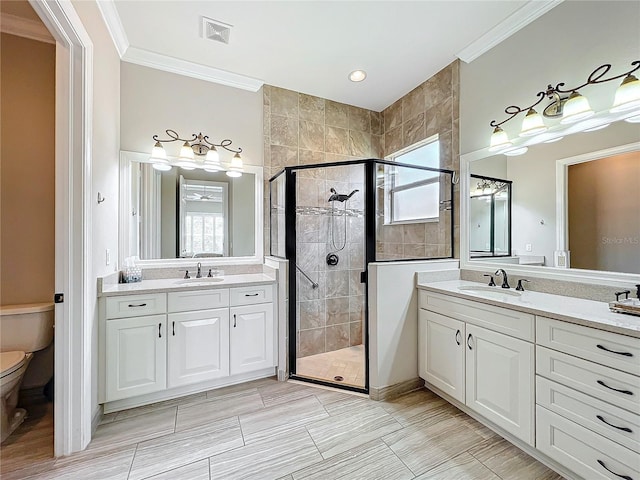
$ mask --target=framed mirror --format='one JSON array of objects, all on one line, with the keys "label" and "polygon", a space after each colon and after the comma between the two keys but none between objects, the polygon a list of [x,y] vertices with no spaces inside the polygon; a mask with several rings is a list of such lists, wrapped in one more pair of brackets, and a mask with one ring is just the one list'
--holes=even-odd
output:
[{"label": "framed mirror", "polygon": [[263,263],[263,182],[262,167],[245,166],[243,176],[231,178],[223,172],[207,172],[200,169],[188,170],[175,167],[165,173],[154,170],[148,160],[148,154],[124,151],[120,154],[120,263],[128,256],[139,256],[142,265],[170,266],[191,263],[197,258],[203,263],[216,264]]},{"label": "framed mirror", "polygon": [[504,179],[471,174],[470,179],[469,218],[469,249],[471,258],[483,258],[506,257],[511,256],[511,194],[512,182]]},{"label": "framed mirror", "polygon": [[[601,131],[575,134],[555,143],[532,145],[526,154],[514,157],[491,153],[484,149],[461,156],[461,239],[461,267],[474,270],[495,270],[499,265],[521,275],[536,273],[547,278],[578,279],[594,283],[613,282],[638,282],[640,277],[640,130],[637,124],[620,121]],[[472,193],[477,186],[477,175],[488,176],[512,182],[512,256],[485,258],[472,252],[472,247],[476,247]]]}]

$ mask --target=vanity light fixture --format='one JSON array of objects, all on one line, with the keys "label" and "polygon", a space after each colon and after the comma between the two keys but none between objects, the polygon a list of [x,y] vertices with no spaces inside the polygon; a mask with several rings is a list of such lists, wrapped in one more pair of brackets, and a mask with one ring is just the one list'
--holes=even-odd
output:
[{"label": "vanity light fixture", "polygon": [[[160,171],[166,171],[175,166],[188,170],[199,168],[212,172],[228,170],[234,172],[233,176],[242,176],[243,166],[240,155],[242,148],[235,149],[230,147],[233,142],[229,139],[224,139],[218,144],[209,141],[209,137],[201,133],[192,135],[191,139],[182,139],[176,131],[167,128],[166,133],[169,139],[160,139],[157,134],[152,137],[155,143],[149,160],[152,164],[153,168]],[[171,163],[162,144],[178,141],[183,142],[177,161]],[[221,164],[219,153],[216,147],[220,147],[235,154],[228,168]]]},{"label": "vanity light fixture", "polygon": [[[588,99],[580,93],[581,89],[587,86],[601,84],[623,78],[621,85],[617,88],[610,113],[640,111],[640,80],[631,73],[640,69],[640,59],[631,63],[631,69],[623,74],[604,78],[612,68],[612,64],[605,64],[598,67],[589,75],[584,84],[568,89],[564,88],[565,83],[558,83],[555,87],[549,84],[546,89],[536,94],[537,100],[529,106],[522,108],[515,105],[508,106],[504,111],[508,116],[505,120],[498,122],[494,120],[490,122],[490,126],[494,128],[488,149],[490,152],[506,149],[512,144],[502,126],[521,113],[526,111],[519,137],[534,137],[548,130],[549,126],[545,124],[543,116],[549,119],[560,119],[560,125],[570,125],[595,115],[589,104]],[[534,109],[546,99],[552,100],[542,111],[542,116]],[[542,135],[524,143],[530,145],[544,141]],[[585,130],[572,127],[570,134]],[[554,133],[560,133],[563,128],[554,128]],[[511,153],[519,150],[514,148]]]}]

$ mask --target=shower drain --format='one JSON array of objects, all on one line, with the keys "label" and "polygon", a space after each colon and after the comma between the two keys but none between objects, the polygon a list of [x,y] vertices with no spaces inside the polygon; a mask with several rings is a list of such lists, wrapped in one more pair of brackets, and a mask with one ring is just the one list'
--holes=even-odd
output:
[{"label": "shower drain", "polygon": [[340,382],[344,380],[345,379],[341,376],[335,376],[334,379],[334,381],[336,381]]}]

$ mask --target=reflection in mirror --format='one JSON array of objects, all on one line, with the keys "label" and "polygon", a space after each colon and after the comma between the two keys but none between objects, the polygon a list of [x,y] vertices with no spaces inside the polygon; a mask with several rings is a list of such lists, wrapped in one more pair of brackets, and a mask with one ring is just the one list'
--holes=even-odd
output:
[{"label": "reflection in mirror", "polygon": [[[470,175],[488,176],[513,182],[512,201],[512,256],[492,259],[492,263],[511,263],[632,274],[640,274],[640,137],[640,130],[635,123],[617,122],[603,131],[573,135],[555,143],[531,146],[526,154],[514,157],[489,153],[480,158],[480,152],[473,154],[477,160],[465,160]],[[469,257],[476,261],[487,261],[472,250],[481,248],[472,237],[478,224],[472,217],[474,208],[472,199],[468,205]],[[468,177],[469,192],[468,199],[478,180]]]},{"label": "reflection in mirror", "polygon": [[470,224],[469,234],[470,254],[471,258],[479,258],[511,256],[511,232],[510,228],[511,216],[511,182],[506,180],[476,175],[471,175],[469,212]]},{"label": "reflection in mirror", "polygon": [[633,273],[640,273],[640,150],[569,165],[567,171],[567,209],[568,247],[570,255],[570,266],[575,268]]},{"label": "reflection in mirror", "polygon": [[186,258],[244,257],[256,255],[256,187],[262,179],[257,179],[255,174],[245,172],[241,177],[231,178],[223,172],[212,173],[197,169],[193,170],[175,168],[165,172],[158,172],[148,163],[131,162],[130,192],[129,255],[138,255],[142,260]]}]

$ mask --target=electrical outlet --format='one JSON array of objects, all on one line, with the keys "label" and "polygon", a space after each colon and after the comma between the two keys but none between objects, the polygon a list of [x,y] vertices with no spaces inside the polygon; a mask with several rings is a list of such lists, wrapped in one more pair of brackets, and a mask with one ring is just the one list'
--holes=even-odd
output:
[{"label": "electrical outlet", "polygon": [[110,249],[106,249],[105,252],[105,261],[107,266],[109,266],[111,262],[111,258]]},{"label": "electrical outlet", "polygon": [[526,244],[525,246],[525,250],[528,252],[532,252],[532,244]]}]

